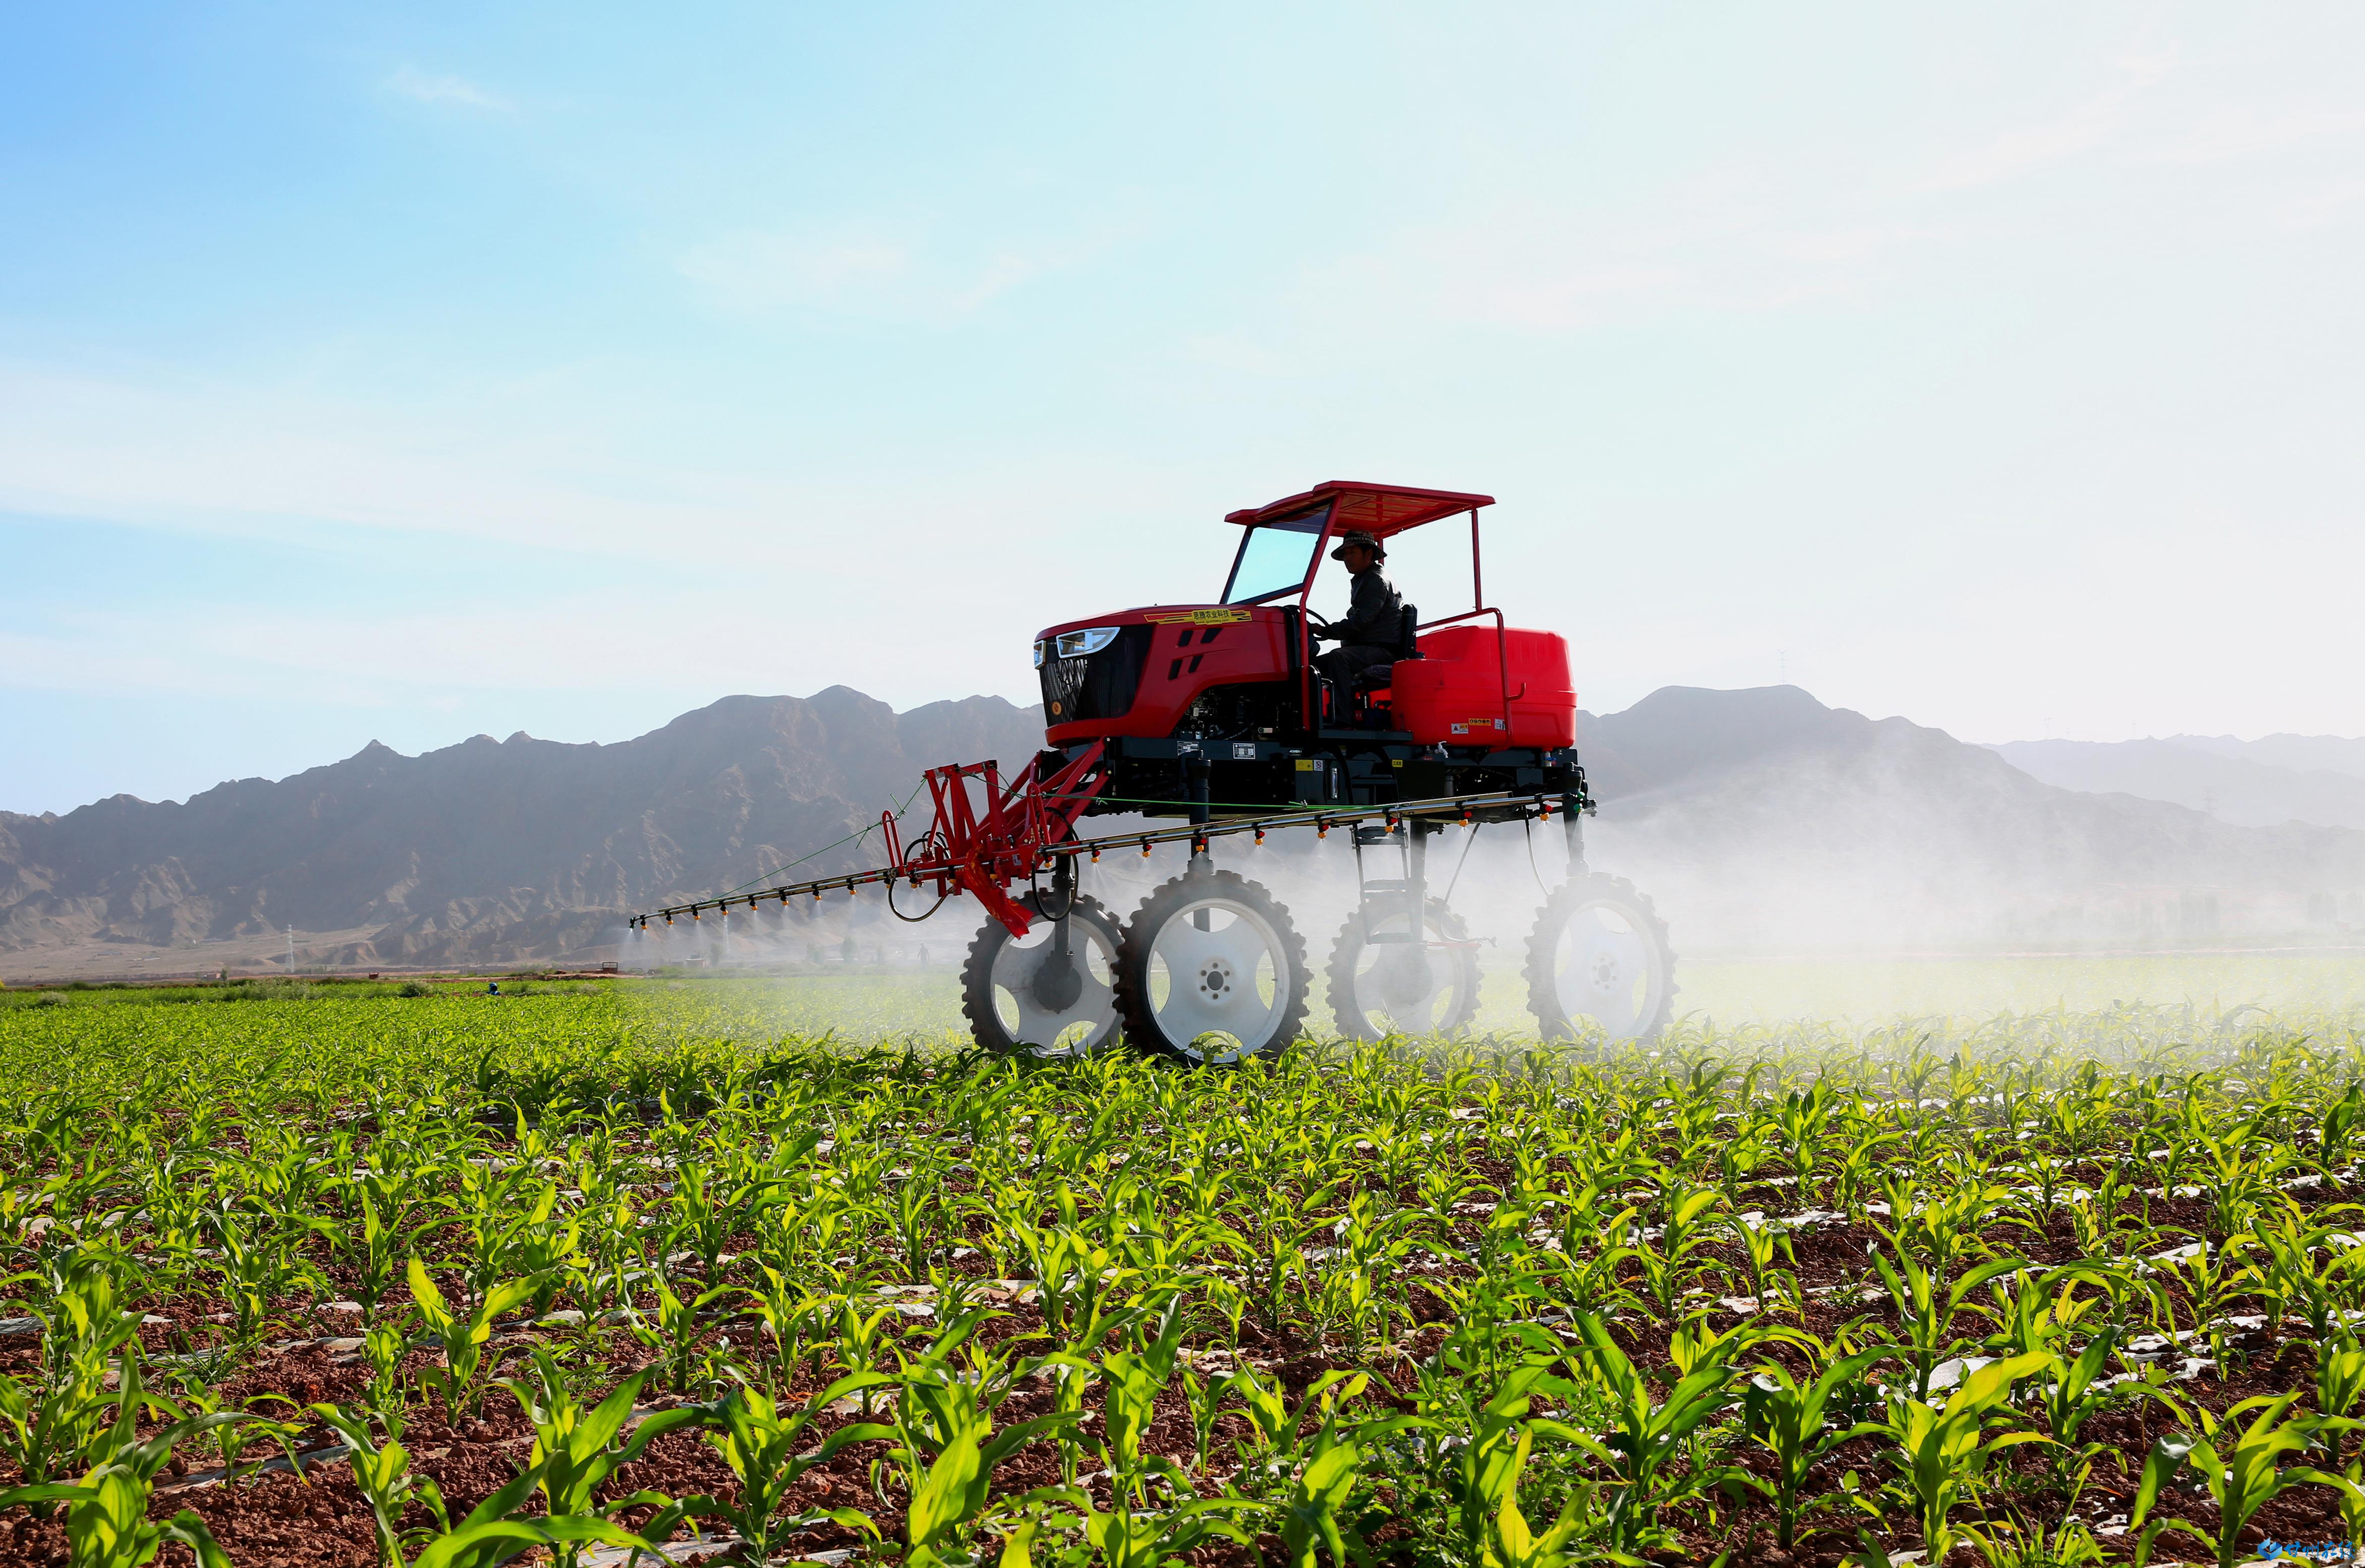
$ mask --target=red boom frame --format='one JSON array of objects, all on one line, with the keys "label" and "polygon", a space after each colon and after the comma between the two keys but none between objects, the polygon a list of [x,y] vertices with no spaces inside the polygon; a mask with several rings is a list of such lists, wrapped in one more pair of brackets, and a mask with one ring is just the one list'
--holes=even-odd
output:
[{"label": "red boom frame", "polygon": [[[1026,910],[1003,890],[1007,883],[1033,876],[1050,846],[1066,838],[1109,777],[1098,767],[1104,746],[1098,742],[1047,779],[1038,777],[1037,761],[1031,761],[1004,787],[995,762],[930,768],[924,774],[935,817],[925,834],[907,847],[900,842],[894,812],[881,813],[890,867],[914,884],[933,879],[941,898],[956,885],[972,894],[1014,936],[1026,936],[1032,921]],[[970,788],[972,778],[983,783],[983,811],[981,816]]]}]

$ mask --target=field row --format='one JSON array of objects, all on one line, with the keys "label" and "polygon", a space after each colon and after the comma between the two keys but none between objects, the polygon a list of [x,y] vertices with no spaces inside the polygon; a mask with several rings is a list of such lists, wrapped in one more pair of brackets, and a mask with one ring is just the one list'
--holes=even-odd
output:
[{"label": "field row", "polygon": [[589,1561],[692,1536],[753,1556],[854,1553],[915,1562],[1385,1562],[1519,1566],[1633,1559],[1831,1564],[1855,1553],[2065,1562],[2158,1552],[2242,1562],[2262,1540],[2318,1542],[2365,1529],[2356,1419],[2365,1415],[2359,1019],[2135,1009],[1874,1031],[1682,1029],[1649,1054],[1467,1045],[1299,1048],[1228,1072],[1186,1071],[1124,1055],[1044,1067],[749,1034],[750,1013],[691,989],[374,1006],[302,998],[213,1008],[127,1002],[0,1013],[0,1242],[17,1301],[0,1334],[0,1560],[105,1562],[106,1518],[256,1563],[486,1563],[530,1547]]}]

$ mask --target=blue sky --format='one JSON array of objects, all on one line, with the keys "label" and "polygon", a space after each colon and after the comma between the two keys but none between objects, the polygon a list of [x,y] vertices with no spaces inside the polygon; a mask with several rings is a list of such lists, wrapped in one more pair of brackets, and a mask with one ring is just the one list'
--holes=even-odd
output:
[{"label": "blue sky", "polygon": [[[1516,621],[1568,632],[1588,707],[1618,709],[1661,685],[1799,682],[1831,701],[1988,738],[2365,730],[2358,624],[2365,253],[2365,15],[2346,7],[1892,6],[259,7],[14,7],[0,17],[0,807],[57,811],[117,790],[176,799],[226,777],[285,774],[381,741],[410,752],[483,733],[620,740],[721,695],[853,685],[903,706],[981,690],[1026,699],[1033,631],[1098,608],[1211,595],[1228,554],[1221,514],[1338,476],[1489,491],[1489,588]],[[1456,541],[1410,540],[1394,563],[1413,586],[1450,581]]]}]

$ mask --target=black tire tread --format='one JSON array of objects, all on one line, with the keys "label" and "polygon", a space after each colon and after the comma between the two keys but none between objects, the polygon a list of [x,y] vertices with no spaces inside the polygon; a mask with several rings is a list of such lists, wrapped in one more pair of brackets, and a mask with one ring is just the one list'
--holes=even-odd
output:
[{"label": "black tire tread", "polygon": [[1655,1040],[1672,1022],[1674,999],[1680,987],[1675,980],[1676,958],[1666,925],[1650,899],[1625,879],[1595,871],[1574,879],[1548,897],[1539,910],[1529,938],[1523,973],[1529,987],[1528,1008],[1536,1016],[1544,1040],[1566,1040],[1575,1033],[1558,1001],[1553,967],[1560,932],[1575,909],[1599,901],[1623,905],[1663,958],[1668,972],[1668,983],[1653,1016],[1643,1022],[1634,1039],[1635,1044]]},{"label": "black tire tread", "polygon": [[[1355,961],[1362,946],[1361,910],[1350,912],[1334,940],[1325,969],[1325,981],[1335,1025],[1342,1039],[1365,1039],[1377,1037],[1365,1033],[1369,1023],[1347,999],[1351,995]],[[1453,960],[1464,965],[1468,981],[1457,1000],[1455,1014],[1441,1023],[1439,1033],[1450,1033],[1466,1025],[1477,1011],[1478,967],[1474,957],[1457,950]],[[1458,941],[1467,938],[1467,922],[1447,908],[1442,899],[1432,897],[1427,901],[1430,921],[1442,938]]]},{"label": "black tire tread", "polygon": [[1280,1025],[1270,1040],[1248,1056],[1261,1055],[1283,1047],[1300,1036],[1309,1003],[1310,979],[1305,941],[1285,909],[1265,887],[1226,869],[1207,873],[1187,873],[1171,879],[1150,892],[1124,926],[1114,979],[1118,1015],[1128,1045],[1146,1053],[1165,1055],[1192,1065],[1203,1065],[1178,1044],[1165,1040],[1149,1005],[1149,969],[1155,935],[1184,905],[1204,896],[1213,885],[1240,902],[1258,907],[1281,937],[1288,958],[1287,997]]},{"label": "black tire tread", "polygon": [[[1011,1036],[999,1014],[991,974],[994,958],[1011,937],[998,920],[988,916],[969,946],[960,974],[961,1011],[980,1048],[997,1055],[1064,1056],[1069,1052],[1052,1052],[1019,1042]],[[1091,895],[1076,894],[1071,916],[1096,924],[1109,938],[1113,951],[1117,950],[1123,935],[1114,913]],[[1014,901],[1038,918],[1045,918],[1040,895],[1029,890]],[[1122,1029],[1122,1012],[1117,1029],[1113,1029],[1096,1049],[1110,1049]]]}]

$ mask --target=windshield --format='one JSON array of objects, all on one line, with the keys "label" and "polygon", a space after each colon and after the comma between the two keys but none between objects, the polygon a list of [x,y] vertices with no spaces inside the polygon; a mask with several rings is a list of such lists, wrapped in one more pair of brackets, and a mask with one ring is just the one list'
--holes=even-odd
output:
[{"label": "windshield", "polygon": [[1297,591],[1305,581],[1328,515],[1327,505],[1309,513],[1250,527],[1242,542],[1223,600],[1227,603],[1250,603]]}]

